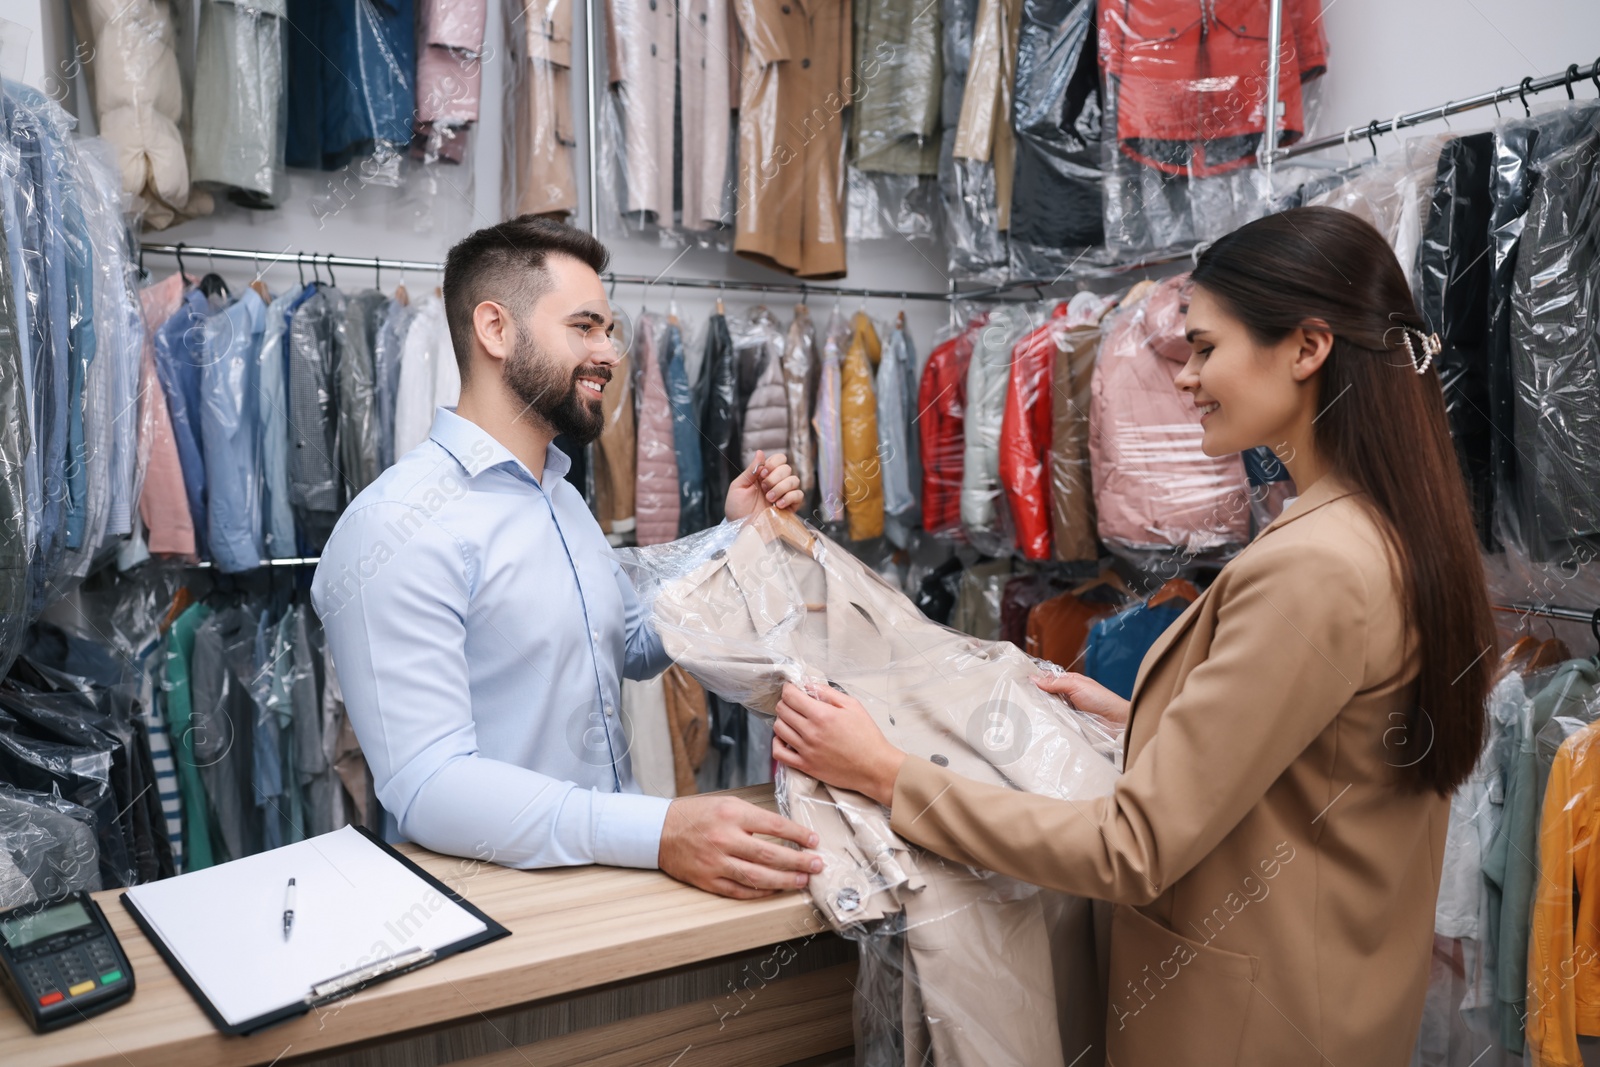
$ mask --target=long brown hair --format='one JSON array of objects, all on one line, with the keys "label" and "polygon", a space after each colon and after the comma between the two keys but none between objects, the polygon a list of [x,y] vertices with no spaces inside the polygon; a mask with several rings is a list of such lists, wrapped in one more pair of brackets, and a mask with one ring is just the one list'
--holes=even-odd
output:
[{"label": "long brown hair", "polygon": [[1432,332],[1419,315],[1405,277],[1390,247],[1373,227],[1353,215],[1333,208],[1297,208],[1252,222],[1213,243],[1199,258],[1191,280],[1217,298],[1261,344],[1277,343],[1295,329],[1321,320],[1335,337],[1321,371],[1313,441],[1334,472],[1364,494],[1387,531],[1396,556],[1408,624],[1419,658],[1416,701],[1408,713],[1406,740],[1424,751],[1420,758],[1399,763],[1403,782],[1447,795],[1469,776],[1482,747],[1495,632],[1465,485],[1450,438],[1440,380],[1433,370],[1417,374],[1402,327]]}]

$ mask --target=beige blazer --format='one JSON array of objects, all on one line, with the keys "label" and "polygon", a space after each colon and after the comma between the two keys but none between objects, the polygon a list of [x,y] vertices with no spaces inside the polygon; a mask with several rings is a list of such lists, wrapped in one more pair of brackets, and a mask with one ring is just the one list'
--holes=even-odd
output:
[{"label": "beige blazer", "polygon": [[1123,776],[1109,797],[1066,803],[971,781],[920,758],[908,758],[894,788],[892,829],[939,854],[1061,890],[1114,901],[1107,1022],[1108,1063],[1123,1067],[1295,1064],[1398,1065],[1409,1063],[1426,986],[1449,801],[1397,786],[1395,766],[1417,758],[1429,739],[1407,736],[1404,712],[1415,688],[1416,663],[1403,655],[1402,601],[1385,542],[1360,496],[1325,476],[1263,532],[1150,648],[1136,680]]}]

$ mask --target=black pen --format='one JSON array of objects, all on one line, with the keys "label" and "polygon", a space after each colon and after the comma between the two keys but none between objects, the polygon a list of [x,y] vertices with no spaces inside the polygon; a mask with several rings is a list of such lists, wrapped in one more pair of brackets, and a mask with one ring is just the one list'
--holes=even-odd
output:
[{"label": "black pen", "polygon": [[293,923],[296,892],[296,881],[295,877],[290,877],[287,882],[283,916],[283,934],[285,942],[289,938]]}]

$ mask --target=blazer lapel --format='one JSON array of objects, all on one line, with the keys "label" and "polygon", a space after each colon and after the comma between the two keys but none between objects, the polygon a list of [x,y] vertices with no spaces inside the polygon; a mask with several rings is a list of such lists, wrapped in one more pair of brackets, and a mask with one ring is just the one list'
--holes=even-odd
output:
[{"label": "blazer lapel", "polygon": [[[1327,474],[1318,480],[1260,532],[1252,542],[1239,555],[1249,552],[1251,547],[1275,530],[1325,505],[1355,492],[1349,485],[1332,474]],[[1155,641],[1142,660],[1130,698],[1131,704],[1136,708],[1145,683],[1156,667],[1191,625],[1201,604],[1209,594],[1212,587],[1208,587]],[[1132,713],[1130,713],[1129,729],[1132,724]]]}]

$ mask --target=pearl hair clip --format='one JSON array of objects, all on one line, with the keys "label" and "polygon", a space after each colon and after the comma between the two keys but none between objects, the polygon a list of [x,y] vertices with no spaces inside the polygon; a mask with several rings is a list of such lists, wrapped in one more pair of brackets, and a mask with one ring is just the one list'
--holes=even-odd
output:
[{"label": "pearl hair clip", "polygon": [[[1435,358],[1442,350],[1442,343],[1438,333],[1426,334],[1412,327],[1402,327],[1402,335],[1416,371],[1420,375],[1426,373]],[[1421,354],[1419,358],[1419,346]]]}]

